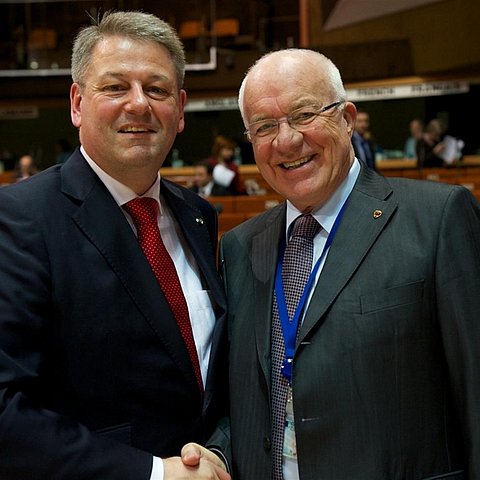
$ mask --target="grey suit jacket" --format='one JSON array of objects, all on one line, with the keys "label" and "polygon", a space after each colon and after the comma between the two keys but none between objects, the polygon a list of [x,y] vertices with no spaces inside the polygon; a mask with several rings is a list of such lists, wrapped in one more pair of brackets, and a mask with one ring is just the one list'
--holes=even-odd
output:
[{"label": "grey suit jacket", "polygon": [[216,314],[209,369],[204,398],[200,394],[186,347],[172,313],[134,234],[124,215],[104,185],[77,151],[65,164],[52,168],[16,185],[0,188],[0,451],[0,479],[54,480],[68,479],[149,480],[153,455],[164,456],[178,455],[182,446],[189,441],[203,442],[211,433],[220,415],[226,386],[222,382],[226,361],[224,336],[225,328],[225,297],[215,263],[217,235],[215,211],[204,199],[177,185],[162,180],[161,194],[169,205],[200,270],[205,290],[209,290]]},{"label": "grey suit jacket", "polygon": [[[371,169],[362,168],[300,329],[293,369],[293,388],[296,432],[300,478],[306,480],[391,480],[480,478],[480,208],[473,196],[463,187],[435,183],[383,178]],[[234,480],[269,480],[271,476],[271,447],[270,328],[275,271],[280,239],[285,233],[285,208],[283,204],[237,227],[222,238],[220,249],[227,295],[230,341],[230,429],[219,429],[211,441],[228,453],[231,446]]]}]

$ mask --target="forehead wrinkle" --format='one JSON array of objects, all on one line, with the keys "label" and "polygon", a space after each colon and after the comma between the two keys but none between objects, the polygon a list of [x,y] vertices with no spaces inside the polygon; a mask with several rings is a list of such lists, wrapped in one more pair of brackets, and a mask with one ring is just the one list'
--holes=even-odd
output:
[{"label": "forehead wrinkle", "polygon": [[[296,58],[287,57],[288,61],[281,63],[276,59],[271,58],[261,62],[253,68],[248,77],[245,86],[244,101],[245,111],[253,112],[250,119],[251,122],[273,117],[272,113],[261,113],[279,111],[285,116],[295,110],[304,106],[315,104],[322,104],[321,97],[326,96],[320,76],[316,76],[312,65],[307,64],[307,68],[302,69],[309,71],[306,79],[298,74],[301,65]],[[278,80],[284,78],[283,82]]]},{"label": "forehead wrinkle", "polygon": [[320,102],[316,101],[310,97],[302,96],[303,97],[298,97],[291,101],[286,100],[286,107],[282,108],[280,105],[279,98],[275,98],[275,106],[271,105],[268,108],[270,112],[272,108],[278,109],[281,113],[281,115],[274,115],[270,113],[254,113],[250,119],[250,123],[255,123],[259,121],[273,119],[278,119],[289,116],[293,112],[299,109],[307,106],[319,104]]},{"label": "forehead wrinkle", "polygon": [[[144,75],[150,80],[171,81],[170,75],[175,73],[170,71],[170,66],[164,62],[171,58],[165,47],[142,39],[134,39],[127,37],[113,35],[104,38],[98,42],[94,49],[94,54],[92,58],[92,65],[96,71],[97,78],[113,78],[122,79],[129,77],[133,78]],[[137,52],[140,47],[145,47],[146,51],[139,65]],[[168,56],[166,60],[162,60],[164,55]]]},{"label": "forehead wrinkle", "polygon": [[[290,102],[289,109],[297,108],[310,103],[318,103],[323,104],[325,99],[332,93],[328,81],[320,67],[321,67],[317,59],[309,54],[299,56],[287,52],[283,54],[274,55],[261,60],[252,69],[249,75],[247,84],[254,84],[259,91],[263,86],[268,85],[270,95],[280,97],[283,95],[292,97],[299,93],[303,96]],[[303,101],[304,96],[310,96],[310,99],[307,98]]]},{"label": "forehead wrinkle", "polygon": [[[129,72],[123,73],[124,72],[106,71],[100,75],[100,78],[107,78],[112,77],[118,79],[124,79],[124,78],[129,76]],[[160,81],[167,81],[170,79],[166,76],[161,74],[152,74],[148,76],[149,80],[155,81],[159,80]]]}]

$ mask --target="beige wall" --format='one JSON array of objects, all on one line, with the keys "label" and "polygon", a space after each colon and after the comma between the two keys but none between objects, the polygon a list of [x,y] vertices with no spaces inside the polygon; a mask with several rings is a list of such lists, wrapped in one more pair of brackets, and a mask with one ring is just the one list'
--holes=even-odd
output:
[{"label": "beige wall", "polygon": [[[364,67],[371,72],[364,72],[363,78],[375,78],[382,77],[385,70],[384,66],[377,74],[377,67],[381,67],[380,62],[395,62],[411,69],[410,75],[442,73],[446,71],[466,72],[480,76],[480,0],[445,0],[411,10],[360,23],[326,32],[322,30],[322,13],[321,0],[309,0],[309,30],[310,46],[321,49],[326,49],[330,52],[336,52],[336,63],[343,67],[353,60],[347,48],[339,48],[364,43],[366,48],[376,42],[380,46],[383,41],[400,41],[404,47],[392,53],[398,57],[393,59],[387,52],[380,58],[375,58]],[[395,69],[393,63],[390,70]]]}]

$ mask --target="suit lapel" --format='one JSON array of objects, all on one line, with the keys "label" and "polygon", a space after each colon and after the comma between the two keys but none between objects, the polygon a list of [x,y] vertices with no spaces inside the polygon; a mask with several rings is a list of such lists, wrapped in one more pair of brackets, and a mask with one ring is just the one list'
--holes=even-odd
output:
[{"label": "suit lapel", "polygon": [[62,171],[63,192],[82,201],[73,215],[73,220],[100,253],[124,287],[140,312],[160,339],[163,345],[196,392],[198,388],[188,352],[177,326],[176,321],[133,232],[120,208],[101,181],[90,168],[79,153],[71,164],[66,163]]},{"label": "suit lapel", "polygon": [[[271,381],[270,369],[271,365],[270,355],[271,339],[271,327],[274,281],[277,264],[278,252],[281,236],[285,231],[285,202],[282,205],[274,208],[270,213],[263,230],[252,238],[252,258],[251,263],[253,271],[254,290],[255,300],[253,304],[256,308],[252,318],[254,324],[258,359],[265,377],[266,384],[270,387]],[[260,319],[269,319],[264,322]]]},{"label": "suit lapel", "polygon": [[397,208],[397,203],[391,199],[391,189],[383,177],[370,170],[363,169],[351,194],[341,223],[329,251],[322,271],[312,297],[303,323],[300,329],[297,344],[302,341],[309,332],[321,319],[329,307],[352,276],[373,244],[387,224],[391,216]]}]

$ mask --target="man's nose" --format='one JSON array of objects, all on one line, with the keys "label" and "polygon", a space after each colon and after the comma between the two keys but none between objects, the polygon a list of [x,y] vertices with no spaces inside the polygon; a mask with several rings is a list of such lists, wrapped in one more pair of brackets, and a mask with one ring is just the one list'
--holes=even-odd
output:
[{"label": "man's nose", "polygon": [[290,125],[286,119],[281,119],[283,120],[279,120],[277,136],[274,140],[274,144],[279,148],[288,147],[286,148],[291,148],[292,145],[303,142],[303,137],[302,133],[297,130]]},{"label": "man's nose", "polygon": [[127,106],[130,111],[137,113],[143,113],[149,109],[150,105],[149,100],[143,89],[142,85],[132,85],[129,92],[128,97],[128,101]]}]

